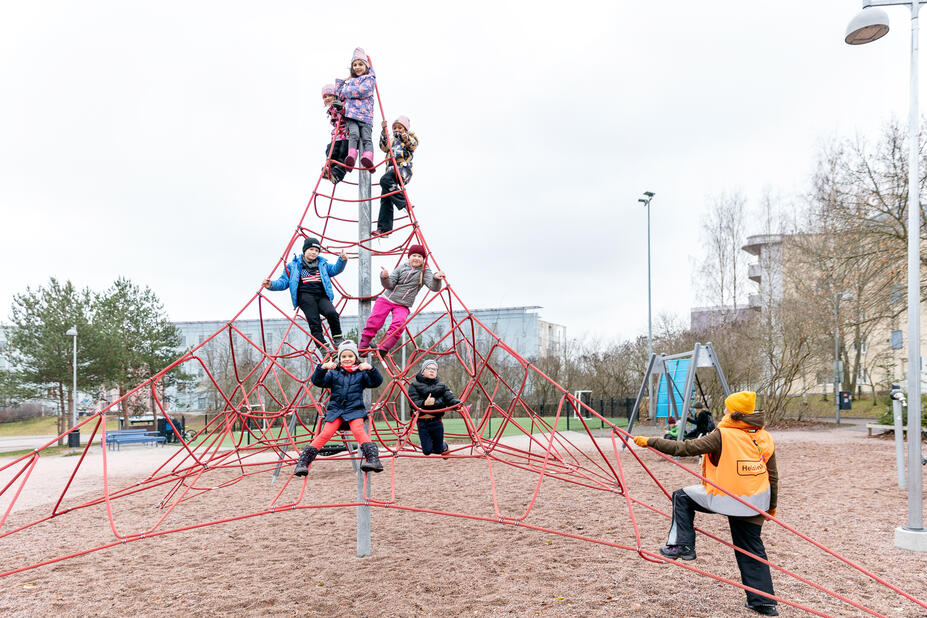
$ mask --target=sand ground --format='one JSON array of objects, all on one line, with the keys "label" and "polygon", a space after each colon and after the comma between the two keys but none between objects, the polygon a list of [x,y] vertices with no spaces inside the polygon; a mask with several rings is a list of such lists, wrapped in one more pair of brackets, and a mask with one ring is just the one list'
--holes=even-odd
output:
[{"label": "sand ground", "polygon": [[[214,615],[539,616],[746,616],[743,591],[667,564],[653,564],[630,551],[509,525],[387,508],[372,508],[372,557],[355,558],[355,506],[265,513],[289,473],[288,467],[278,483],[271,485],[269,472],[243,477],[230,470],[215,470],[197,480],[198,490],[233,483],[181,504],[159,525],[159,530],[261,511],[260,516],[136,541],[2,578],[0,616],[45,615]],[[897,489],[893,442],[866,436],[857,426],[836,430],[775,432],[781,480],[779,514],[783,521],[920,598],[927,599],[927,557],[894,548],[893,529],[907,520],[906,492]],[[386,499],[394,492],[396,504],[489,517],[523,515],[537,486],[538,474],[483,459],[400,459],[371,481],[374,498]],[[623,496],[546,478],[525,521],[529,524],[631,546],[637,543]],[[763,534],[771,561],[888,616],[927,616],[927,611],[843,564],[783,528],[767,522]],[[69,513],[0,539],[0,571],[12,569],[116,540],[103,504]],[[47,514],[75,460],[68,457],[42,457],[3,531]],[[321,459],[312,467],[300,505],[350,503],[356,498],[355,476],[346,462]],[[113,501],[113,518],[119,533],[149,530],[165,513],[158,506],[169,485]],[[140,447],[107,454],[110,486],[123,486],[150,473],[172,450]],[[855,616],[863,613],[783,574],[773,572],[777,595],[833,615]],[[687,564],[725,577],[738,578],[733,551],[705,537],[699,539],[697,560]],[[631,495],[668,512],[670,502],[627,452],[621,458]],[[89,455],[63,504],[77,504],[101,492],[102,452]],[[655,550],[666,540],[667,518],[639,507],[634,509],[643,547]],[[684,471],[646,451],[640,456],[669,491],[693,481]],[[700,515],[696,524],[723,539],[730,539],[724,517]],[[302,484],[288,484],[277,504],[295,501]],[[592,448],[591,439],[571,436],[579,448]],[[805,614],[795,608],[781,607],[782,616]]]}]

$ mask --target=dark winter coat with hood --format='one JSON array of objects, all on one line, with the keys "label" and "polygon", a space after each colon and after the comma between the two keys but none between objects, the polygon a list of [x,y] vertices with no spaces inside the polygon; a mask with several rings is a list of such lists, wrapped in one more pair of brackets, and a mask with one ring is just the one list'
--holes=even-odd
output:
[{"label": "dark winter coat with hood", "polygon": [[371,369],[349,372],[340,366],[330,370],[325,370],[320,363],[316,368],[311,377],[312,384],[318,387],[332,389],[325,415],[325,422],[333,422],[339,418],[348,421],[367,417],[367,412],[363,399],[363,389],[368,388],[375,388],[381,385],[383,380],[381,375],[374,365]]},{"label": "dark winter coat with hood", "polygon": [[[420,408],[426,413],[439,417],[444,416],[444,411],[438,411],[461,403],[447,385],[435,378],[425,378],[420,371],[410,383],[408,390],[410,398],[416,407]],[[425,401],[430,394],[434,399],[434,404],[426,406]]]}]

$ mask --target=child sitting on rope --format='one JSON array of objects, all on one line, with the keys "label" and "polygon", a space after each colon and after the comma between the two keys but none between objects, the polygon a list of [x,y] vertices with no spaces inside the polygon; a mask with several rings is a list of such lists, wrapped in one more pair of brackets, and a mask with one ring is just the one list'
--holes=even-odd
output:
[{"label": "child sitting on rope", "polygon": [[377,445],[371,440],[364,427],[364,421],[368,415],[363,398],[363,389],[375,388],[382,384],[382,376],[375,367],[365,362],[360,363],[356,343],[345,339],[338,348],[338,362],[329,361],[317,366],[310,378],[313,385],[331,390],[330,396],[324,419],[325,424],[309,445],[303,448],[294,471],[295,476],[306,476],[310,465],[321,449],[337,430],[347,424],[358,444],[365,461],[360,466],[363,471],[381,472],[383,468],[379,458]]},{"label": "child sitting on rope", "polygon": [[409,315],[418,292],[424,286],[435,292],[440,291],[445,274],[441,271],[434,273],[425,264],[426,249],[421,244],[410,245],[408,252],[408,261],[399,265],[390,274],[386,269],[381,267],[381,283],[386,290],[377,299],[361,335],[359,346],[364,357],[372,340],[384,323],[388,315],[392,315],[390,325],[385,337],[380,343],[378,351],[382,354],[387,354],[399,339],[401,329]]},{"label": "child sitting on rope", "polygon": [[[379,182],[381,187],[381,198],[377,229],[371,233],[375,236],[389,233],[393,228],[394,212],[392,208],[405,209],[407,204],[403,190],[404,186],[408,184],[412,176],[412,161],[414,152],[418,145],[418,139],[414,133],[410,131],[410,119],[405,116],[400,116],[392,123],[392,139],[391,150],[386,129],[387,125],[386,121],[382,121],[382,130],[379,142],[380,149],[384,152],[391,154],[396,163],[396,168],[390,162]],[[400,175],[403,185],[398,184]]]},{"label": "child sitting on rope", "polygon": [[346,169],[343,165],[332,164],[332,162],[344,163],[348,150],[348,136],[344,111],[344,102],[335,95],[336,87],[332,84],[326,84],[322,90],[322,98],[332,127],[331,136],[333,140],[325,145],[326,164],[322,171],[332,183],[336,184],[342,180],[346,173]]},{"label": "child sitting on rope", "polygon": [[442,418],[445,413],[445,409],[459,406],[461,402],[445,384],[437,379],[438,370],[437,361],[430,359],[423,362],[421,370],[409,384],[408,393],[413,404],[420,410],[417,421],[417,425],[422,451],[424,455],[439,453],[446,458],[449,453],[449,448],[444,439],[444,429]]},{"label": "child sitting on rope", "polygon": [[[669,559],[695,560],[696,556],[694,519],[697,512],[722,514],[728,516],[733,545],[764,560],[768,557],[761,537],[762,525],[767,515],[776,517],[778,486],[778,473],[773,439],[765,429],[765,413],[755,409],[756,392],[737,392],[727,397],[725,404],[728,412],[714,431],[699,439],[680,441],[640,436],[634,437],[635,444],[678,457],[705,455],[702,459],[702,476],[731,494],[726,493],[707,482],[678,489],[672,494],[673,514],[667,544],[658,551]],[[743,584],[770,595],[774,594],[770,566],[738,551],[734,551]],[[746,591],[746,607],[764,615],[777,616],[776,601],[751,591]],[[758,510],[746,506],[731,496],[736,496]]]},{"label": "child sitting on rope", "polygon": [[353,52],[350,74],[347,80],[336,79],[335,95],[345,101],[344,113],[346,120],[349,137],[348,152],[344,162],[348,170],[353,169],[358,153],[358,149],[361,148],[360,164],[362,168],[373,168],[372,134],[375,84],[375,74],[368,64],[367,57],[363,49],[358,47]]},{"label": "child sitting on rope", "polygon": [[286,266],[283,274],[273,282],[266,278],[262,284],[264,288],[277,291],[289,288],[294,309],[299,307],[306,317],[311,335],[320,351],[324,354],[329,353],[322,327],[320,314],[325,316],[332,334],[336,348],[343,340],[339,314],[332,303],[334,292],[330,279],[344,271],[348,258],[346,252],[342,251],[337,261],[332,265],[319,254],[322,247],[318,239],[309,237],[304,240],[302,255],[295,254],[292,261]]}]

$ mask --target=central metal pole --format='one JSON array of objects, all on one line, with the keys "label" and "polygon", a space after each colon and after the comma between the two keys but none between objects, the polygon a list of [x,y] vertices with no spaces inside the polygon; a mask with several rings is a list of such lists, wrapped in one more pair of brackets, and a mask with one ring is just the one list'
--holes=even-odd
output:
[{"label": "central metal pole", "polygon": [[919,1],[912,0],[911,7],[910,105],[908,127],[909,163],[908,238],[908,389],[907,397],[908,407],[908,521],[907,530],[923,531],[923,504],[921,457],[921,408],[920,299],[920,231],[919,160],[918,65],[918,23]]},{"label": "central metal pole", "polygon": [[[370,249],[363,246],[360,242],[371,237],[371,172],[360,170],[358,182],[359,193],[358,230],[358,297],[358,333],[362,330],[371,312],[371,280],[372,266]],[[364,482],[367,475],[367,495],[371,494],[370,476],[361,470],[359,463],[356,467],[357,481],[357,499],[360,504],[357,508],[357,532],[356,553],[357,557],[371,556],[371,526],[369,505],[364,504]],[[369,389],[364,389],[363,394],[364,407],[369,411],[371,404],[371,393]],[[365,420],[365,429],[369,430],[369,421]]]}]

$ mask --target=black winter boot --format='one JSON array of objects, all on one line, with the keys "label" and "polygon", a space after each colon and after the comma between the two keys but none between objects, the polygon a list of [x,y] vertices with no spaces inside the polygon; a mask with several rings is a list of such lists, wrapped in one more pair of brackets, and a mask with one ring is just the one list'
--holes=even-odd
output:
[{"label": "black winter boot", "polygon": [[308,475],[308,467],[319,453],[319,449],[311,445],[307,445],[301,452],[294,470],[294,476],[302,477]]},{"label": "black winter boot", "polygon": [[369,472],[383,472],[383,467],[379,458],[377,445],[373,442],[368,442],[360,444],[360,449],[365,459],[365,461],[360,466],[362,471]]}]

